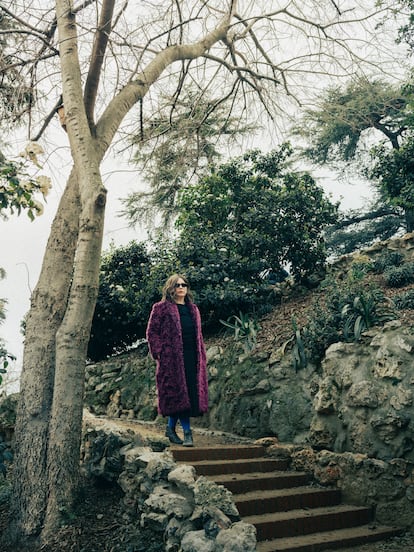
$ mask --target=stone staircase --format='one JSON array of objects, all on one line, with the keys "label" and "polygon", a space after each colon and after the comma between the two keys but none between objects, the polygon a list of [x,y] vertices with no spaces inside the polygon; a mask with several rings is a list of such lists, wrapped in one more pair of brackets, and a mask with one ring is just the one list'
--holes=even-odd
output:
[{"label": "stone staircase", "polygon": [[174,447],[170,448],[176,461],[193,465],[198,475],[203,475],[226,487],[233,493],[234,501],[243,520],[255,526],[257,531],[257,552],[310,552],[356,546],[364,543],[382,540],[401,533],[400,528],[379,526],[373,522],[373,514],[369,507],[354,506],[341,503],[340,490],[320,487],[312,485],[306,473],[287,471],[287,461],[266,457],[264,447],[255,445],[222,445],[218,446],[190,448]]}]

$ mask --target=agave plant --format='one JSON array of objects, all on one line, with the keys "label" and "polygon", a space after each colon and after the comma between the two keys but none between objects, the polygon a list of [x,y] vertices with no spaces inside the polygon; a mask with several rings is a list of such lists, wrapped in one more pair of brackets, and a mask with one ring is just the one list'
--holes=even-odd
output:
[{"label": "agave plant", "polygon": [[374,291],[356,296],[352,302],[345,305],[342,310],[341,315],[343,322],[343,332],[345,340],[357,341],[360,339],[362,332],[376,325],[383,324],[388,321],[395,319],[397,317],[393,308],[394,305],[392,301],[384,296],[380,290],[374,290]]},{"label": "agave plant", "polygon": [[243,350],[247,353],[252,351],[256,347],[257,337],[257,333],[260,328],[260,326],[257,321],[246,314],[239,312],[239,316],[235,315],[230,316],[227,321],[221,320],[220,321],[223,325],[233,330],[234,334],[234,340],[241,343]]}]

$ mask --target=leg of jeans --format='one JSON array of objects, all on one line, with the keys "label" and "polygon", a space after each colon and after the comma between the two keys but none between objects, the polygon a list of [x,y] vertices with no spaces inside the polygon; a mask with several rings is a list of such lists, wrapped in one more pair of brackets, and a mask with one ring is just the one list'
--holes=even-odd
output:
[{"label": "leg of jeans", "polygon": [[190,429],[190,418],[188,417],[180,417],[180,422],[183,429],[183,431],[189,431]]},{"label": "leg of jeans", "polygon": [[171,429],[175,430],[178,419],[178,417],[176,416],[169,416],[168,419],[168,425]]}]

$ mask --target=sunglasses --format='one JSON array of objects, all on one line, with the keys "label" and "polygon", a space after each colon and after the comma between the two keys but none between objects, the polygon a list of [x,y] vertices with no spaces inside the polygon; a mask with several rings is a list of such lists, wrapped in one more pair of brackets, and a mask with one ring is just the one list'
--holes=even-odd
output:
[{"label": "sunglasses", "polygon": [[181,287],[183,288],[187,288],[188,286],[188,284],[184,283],[178,283],[174,284],[174,287],[177,288]]}]

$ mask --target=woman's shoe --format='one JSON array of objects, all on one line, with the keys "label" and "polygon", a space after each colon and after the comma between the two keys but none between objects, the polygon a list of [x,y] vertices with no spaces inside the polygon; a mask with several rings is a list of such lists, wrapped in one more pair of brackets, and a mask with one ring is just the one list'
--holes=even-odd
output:
[{"label": "woman's shoe", "polygon": [[183,440],[178,436],[175,430],[169,426],[167,426],[165,434],[168,438],[171,443],[176,444],[182,445],[183,444]]},{"label": "woman's shoe", "polygon": [[183,446],[189,447],[193,447],[194,445],[193,441],[192,434],[191,430],[186,430],[188,431],[184,431],[184,437]]}]

